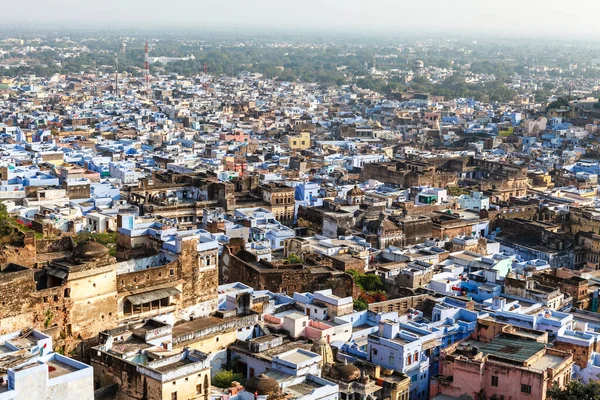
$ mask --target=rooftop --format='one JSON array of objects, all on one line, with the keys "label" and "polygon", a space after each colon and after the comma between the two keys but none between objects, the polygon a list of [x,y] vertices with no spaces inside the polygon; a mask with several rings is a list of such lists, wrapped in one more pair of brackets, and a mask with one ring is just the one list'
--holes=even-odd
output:
[{"label": "rooftop", "polygon": [[545,344],[530,340],[521,339],[513,336],[511,337],[504,337],[500,336],[492,340],[491,342],[479,349],[484,355],[490,355],[523,363],[545,348]]}]

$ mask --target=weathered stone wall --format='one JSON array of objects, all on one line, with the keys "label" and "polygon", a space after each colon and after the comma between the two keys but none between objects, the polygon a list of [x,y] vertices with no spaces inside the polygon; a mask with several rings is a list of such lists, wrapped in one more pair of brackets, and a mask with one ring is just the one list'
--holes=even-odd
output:
[{"label": "weathered stone wall", "polygon": [[600,344],[596,343],[589,346],[576,345],[572,343],[556,340],[553,347],[558,350],[566,351],[572,354],[574,363],[582,368],[586,368],[589,359],[592,352],[600,352]]},{"label": "weathered stone wall", "polygon": [[125,360],[115,357],[103,352],[92,352],[90,354],[91,365],[94,369],[94,381],[96,387],[102,387],[116,384],[119,386],[117,400],[162,400],[162,388],[158,386],[142,375],[137,372],[136,365]]},{"label": "weathered stone wall", "polygon": [[13,263],[29,267],[31,267],[35,265],[37,253],[34,245],[25,245],[24,247],[20,247],[6,246],[0,253],[0,265],[6,264]]},{"label": "weathered stone wall", "polygon": [[36,299],[30,296],[35,289],[35,283],[32,269],[8,273],[0,271],[0,334],[12,332],[23,328],[33,324],[33,309],[36,304]]},{"label": "weathered stone wall", "polygon": [[163,266],[150,268],[149,269],[126,273],[117,275],[117,286],[119,292],[125,292],[175,281],[179,280],[178,279],[177,269],[179,264],[176,260]]},{"label": "weathered stone wall", "polygon": [[[254,255],[245,251],[241,251],[236,255],[231,254],[230,250],[226,246],[223,257],[223,266],[227,271],[227,276],[250,286],[258,290],[269,290],[275,292],[284,292],[288,293],[321,290],[331,288],[334,294],[341,297],[352,296],[355,291],[354,283],[351,276],[342,272],[334,271],[324,267],[301,267],[294,269],[276,269],[266,264],[263,269],[251,264],[256,261]],[[254,258],[253,262],[246,262],[241,258]]]},{"label": "weathered stone wall", "polygon": [[59,238],[43,239],[36,239],[35,244],[36,250],[38,254],[43,254],[48,253],[68,251],[72,251],[75,246],[75,242],[71,236],[63,236]]}]

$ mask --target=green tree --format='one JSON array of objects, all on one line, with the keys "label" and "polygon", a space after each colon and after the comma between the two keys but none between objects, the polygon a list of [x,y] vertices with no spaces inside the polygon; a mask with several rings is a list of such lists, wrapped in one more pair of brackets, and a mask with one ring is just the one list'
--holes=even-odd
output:
[{"label": "green tree", "polygon": [[357,283],[362,289],[368,292],[378,291],[379,290],[383,290],[384,288],[381,278],[377,275],[371,274],[367,274],[363,275],[359,275]]},{"label": "green tree", "polygon": [[550,104],[549,105],[547,109],[559,108],[568,105],[568,99],[564,97],[562,97],[558,99]]},{"label": "green tree", "polygon": [[214,386],[221,388],[226,388],[230,387],[232,382],[237,381],[243,385],[245,380],[242,374],[229,370],[221,370],[213,376],[211,384]]},{"label": "green tree", "polygon": [[353,301],[354,310],[356,311],[360,311],[367,310],[368,308],[368,304],[365,300],[361,299],[357,299]]},{"label": "green tree", "polygon": [[591,379],[589,383],[585,384],[580,380],[572,380],[562,389],[555,385],[548,391],[548,396],[553,400],[596,400],[600,399],[600,381],[598,380]]},{"label": "green tree", "polygon": [[6,206],[2,203],[0,203],[0,235],[5,236],[10,234],[11,232],[10,223],[9,219],[10,217],[7,211]]},{"label": "green tree", "polygon": [[285,260],[284,262],[287,264],[295,264],[302,263],[302,258],[294,253],[291,253]]}]

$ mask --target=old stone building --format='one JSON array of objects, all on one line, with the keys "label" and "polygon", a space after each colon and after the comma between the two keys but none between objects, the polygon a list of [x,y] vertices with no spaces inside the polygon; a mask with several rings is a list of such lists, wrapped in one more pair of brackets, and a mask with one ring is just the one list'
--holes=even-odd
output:
[{"label": "old stone building", "polygon": [[360,178],[364,180],[374,179],[382,182],[395,184],[401,187],[426,186],[437,187],[445,187],[449,184],[455,184],[458,178],[456,172],[439,170],[425,161],[415,160],[409,160],[402,162],[394,162],[372,163],[365,164]]},{"label": "old stone building", "polygon": [[129,358],[140,351],[140,345],[133,342],[115,343],[112,349],[102,345],[91,352],[91,363],[95,371],[95,383],[98,388],[105,388],[115,384],[118,388],[114,397],[117,400],[156,400],[195,399],[208,400],[210,395],[210,364],[205,354],[195,350],[185,350],[164,355],[160,350],[152,349],[150,345],[142,354],[146,360],[143,364],[137,363]]},{"label": "old stone building", "polygon": [[294,195],[295,189],[289,186],[273,184],[267,184],[262,186],[262,197],[265,202],[269,204],[270,208],[277,220],[284,224],[288,225],[294,223],[295,205],[295,200]]},{"label": "old stone building", "polygon": [[374,235],[376,238],[376,247],[380,249],[384,249],[390,246],[403,246],[405,243],[405,238],[403,228],[388,218],[382,213],[379,218],[374,220],[366,221],[363,228],[363,232],[367,234]]},{"label": "old stone building", "polygon": [[509,201],[511,197],[517,197],[526,196],[528,185],[527,168],[504,162],[496,162],[477,158],[473,158],[471,166],[467,167],[463,172],[465,176],[462,180],[461,185],[474,187],[479,191],[484,192],[490,199],[493,203]]},{"label": "old stone building", "polygon": [[574,275],[572,271],[568,269],[551,269],[540,273],[534,274],[532,278],[539,283],[550,287],[559,288],[561,292],[566,293],[571,297],[574,307],[585,310],[590,306],[591,298],[591,294],[588,289],[589,287],[589,282],[587,279]]},{"label": "old stone building", "polygon": [[223,283],[234,281],[239,281],[252,287],[256,290],[268,290],[275,293],[313,292],[324,289],[332,289],[334,294],[341,297],[353,296],[356,289],[352,277],[346,273],[324,265],[288,264],[280,262],[269,262],[265,260],[258,260],[255,255],[245,250],[238,250],[234,247],[225,246],[223,250],[221,270],[221,276]]},{"label": "old stone building", "polygon": [[510,272],[505,276],[504,292],[506,294],[534,300],[553,310],[558,310],[562,305],[564,298],[564,296],[556,286],[550,286],[544,285],[530,277],[516,277],[514,273]]},{"label": "old stone building", "polygon": [[0,312],[0,333],[30,327],[44,329],[53,328],[62,338],[85,339],[93,337],[106,328],[125,322],[157,317],[172,323],[178,320],[204,316],[215,310],[217,305],[218,257],[216,248],[202,249],[196,236],[191,235],[179,239],[178,246],[173,253],[161,252],[152,256],[119,262],[109,254],[107,248],[92,241],[81,243],[74,248],[71,255],[51,261],[48,265],[38,271],[15,264],[3,265],[0,271],[0,294],[3,306]]}]

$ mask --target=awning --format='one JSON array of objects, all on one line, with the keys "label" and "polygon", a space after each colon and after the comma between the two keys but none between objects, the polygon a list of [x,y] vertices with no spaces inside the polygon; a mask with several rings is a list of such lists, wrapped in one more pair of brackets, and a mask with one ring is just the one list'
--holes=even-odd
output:
[{"label": "awning", "polygon": [[177,295],[181,293],[179,289],[172,287],[170,287],[147,292],[129,296],[126,297],[127,300],[134,305],[139,305],[151,302],[156,300],[163,299],[168,297]]}]

